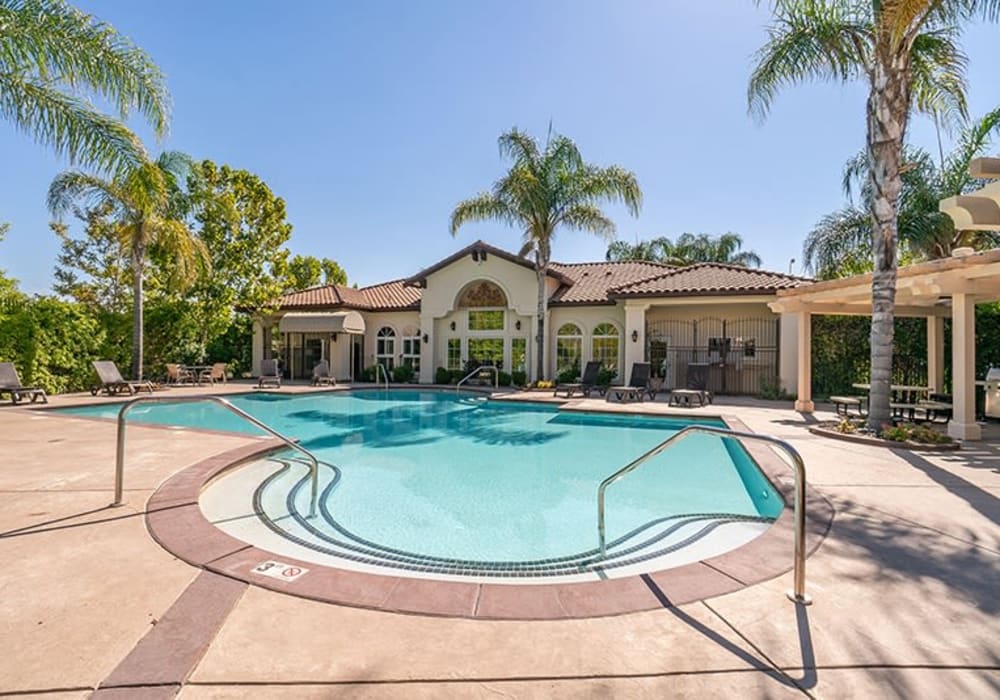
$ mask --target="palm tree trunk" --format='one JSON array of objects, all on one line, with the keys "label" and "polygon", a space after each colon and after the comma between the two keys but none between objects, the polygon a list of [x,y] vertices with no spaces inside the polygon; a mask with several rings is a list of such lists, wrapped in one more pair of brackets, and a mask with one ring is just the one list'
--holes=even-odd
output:
[{"label": "palm tree trunk", "polygon": [[871,212],[873,220],[873,247],[874,267],[872,285],[872,300],[870,401],[868,427],[878,431],[890,418],[890,391],[892,371],[894,328],[894,311],[897,270],[897,236],[898,204],[902,186],[900,171],[907,117],[909,109],[908,50],[889,55],[887,51],[875,60],[872,72],[872,83],[868,103],[867,151],[870,164],[870,183],[872,187]]},{"label": "palm tree trunk", "polygon": [[536,380],[542,380],[544,376],[544,350],[545,328],[545,315],[547,307],[547,298],[545,285],[547,274],[547,260],[543,261],[540,254],[536,253],[536,272],[538,293],[537,302],[536,367]]},{"label": "palm tree trunk", "polygon": [[131,264],[133,275],[133,320],[132,379],[141,381],[143,373],[143,279],[144,257],[144,251],[141,245],[137,243],[132,247]]}]

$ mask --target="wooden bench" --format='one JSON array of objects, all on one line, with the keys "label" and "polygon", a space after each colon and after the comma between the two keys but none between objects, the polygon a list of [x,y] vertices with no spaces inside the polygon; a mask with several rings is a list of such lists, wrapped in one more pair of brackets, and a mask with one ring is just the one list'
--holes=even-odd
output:
[{"label": "wooden bench", "polygon": [[830,396],[829,401],[835,405],[836,413],[843,416],[849,416],[850,407],[856,407],[858,415],[863,417],[865,414],[863,407],[867,399],[865,397],[845,396]]}]

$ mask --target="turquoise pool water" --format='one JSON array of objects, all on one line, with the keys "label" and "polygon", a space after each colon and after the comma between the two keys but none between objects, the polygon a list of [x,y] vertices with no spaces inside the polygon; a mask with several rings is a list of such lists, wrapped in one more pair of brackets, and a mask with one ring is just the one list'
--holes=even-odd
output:
[{"label": "turquoise pool water", "polygon": [[[323,470],[326,518],[312,524],[321,536],[352,537],[397,551],[478,561],[535,560],[585,551],[595,546],[596,492],[600,481],[687,424],[725,425],[714,419],[695,420],[559,411],[555,406],[491,401],[451,392],[411,390],[372,390],[291,395],[260,393],[227,397],[235,404],[282,433],[300,439],[303,446],[340,469],[340,480],[330,489],[334,471]],[[694,435],[658,456],[607,490],[608,538],[620,537],[665,519],[692,514],[778,517],[783,501],[737,443],[712,436]],[[255,433],[255,429],[220,407],[210,404],[155,404],[133,408],[129,421]],[[286,505],[305,513],[309,489],[294,490],[303,475],[302,469],[270,483],[260,494],[265,512],[279,512]],[[107,404],[62,410],[80,416],[115,418],[119,405]]]}]

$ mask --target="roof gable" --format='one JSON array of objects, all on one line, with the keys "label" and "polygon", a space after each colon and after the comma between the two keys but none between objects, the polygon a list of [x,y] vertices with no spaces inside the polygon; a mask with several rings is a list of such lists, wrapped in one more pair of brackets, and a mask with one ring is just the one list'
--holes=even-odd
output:
[{"label": "roof gable", "polygon": [[[424,286],[427,277],[469,255],[485,253],[531,270],[535,270],[535,263],[523,256],[519,256],[486,243],[480,239],[431,266],[424,269],[403,281],[407,286]],[[556,270],[550,267],[549,276],[556,278],[561,284],[572,284],[572,280],[566,277]]]}]

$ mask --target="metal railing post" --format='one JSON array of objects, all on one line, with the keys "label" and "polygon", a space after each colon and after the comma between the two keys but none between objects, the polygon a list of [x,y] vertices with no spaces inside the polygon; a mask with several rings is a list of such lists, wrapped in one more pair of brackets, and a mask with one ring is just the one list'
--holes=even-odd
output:
[{"label": "metal railing post", "polygon": [[121,506],[123,502],[123,492],[126,433],[126,417],[131,408],[140,403],[191,403],[208,401],[222,406],[282,442],[290,448],[306,456],[309,461],[311,490],[309,517],[315,517],[317,511],[319,486],[318,482],[319,462],[311,452],[293,440],[283,435],[225,399],[217,396],[166,397],[152,396],[139,396],[124,403],[118,413],[117,424],[117,442],[115,480],[115,499],[111,506]]},{"label": "metal railing post", "polygon": [[695,433],[707,434],[744,440],[754,440],[764,442],[778,448],[791,458],[795,475],[794,514],[794,572],[793,589],[787,592],[788,598],[797,604],[808,605],[813,601],[806,592],[805,553],[806,516],[805,509],[806,472],[803,459],[796,449],[783,440],[770,436],[711,427],[694,425],[684,427],[602,481],[598,489],[598,531],[600,555],[606,557],[605,493],[608,487],[650,459],[660,454],[671,445]]},{"label": "metal railing post", "polygon": [[484,365],[472,371],[460,380],[456,385],[456,392],[458,391],[462,384],[483,371],[492,371],[494,379],[494,388],[499,388],[499,370],[497,367],[490,365]]}]

